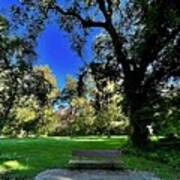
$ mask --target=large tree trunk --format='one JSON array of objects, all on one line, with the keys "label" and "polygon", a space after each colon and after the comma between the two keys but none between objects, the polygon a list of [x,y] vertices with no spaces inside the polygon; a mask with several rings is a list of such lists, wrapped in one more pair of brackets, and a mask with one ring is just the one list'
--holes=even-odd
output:
[{"label": "large tree trunk", "polygon": [[146,109],[148,102],[147,104],[147,100],[146,93],[142,93],[140,89],[139,88],[141,87],[135,88],[135,83],[132,87],[127,90],[126,93],[127,110],[130,122],[130,138],[134,146],[136,146],[140,148],[146,147],[147,143],[148,145],[149,136],[149,132],[147,126],[150,122],[149,117],[148,119]]},{"label": "large tree trunk", "polygon": [[148,121],[143,117],[142,116],[139,112],[129,112],[131,113],[129,117],[130,119],[130,127],[131,125],[130,132],[130,138],[134,146],[141,148],[143,148],[147,146],[149,139],[149,132],[147,127],[148,123]]}]

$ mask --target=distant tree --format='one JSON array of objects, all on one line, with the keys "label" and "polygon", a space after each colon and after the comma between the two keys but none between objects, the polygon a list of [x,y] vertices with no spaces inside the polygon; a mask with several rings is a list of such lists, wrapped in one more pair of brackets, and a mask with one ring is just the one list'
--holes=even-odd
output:
[{"label": "distant tree", "polygon": [[[127,132],[128,119],[122,111],[122,102],[123,98],[121,94],[116,91],[116,84],[113,82],[106,82],[106,85],[99,91],[94,80],[93,76],[90,72],[86,72],[83,77],[83,91],[79,97],[78,90],[78,81],[72,77],[68,77],[64,88],[61,94],[64,105],[64,108],[61,107],[58,113],[59,119],[60,119],[59,124],[55,130],[57,134],[70,135],[92,135],[96,134],[101,135],[120,134]],[[97,95],[99,98],[99,106],[97,109]]]},{"label": "distant tree", "polygon": [[33,68],[33,72],[30,77],[26,74],[21,80],[23,84],[23,88],[20,83],[16,93],[15,99],[12,103],[12,106],[10,110],[8,115],[8,119],[4,125],[3,132],[4,134],[13,135],[19,135],[22,131],[26,134],[30,133],[39,134],[48,134],[52,129],[54,124],[56,123],[57,119],[56,115],[53,109],[54,102],[58,99],[59,95],[59,91],[57,87],[56,81],[50,70],[48,66],[37,66]]},{"label": "distant tree", "polygon": [[0,16],[0,58],[0,129],[9,134],[17,134],[22,130],[29,131],[33,131],[36,127],[37,131],[41,130],[41,132],[47,132],[50,127],[50,122],[51,124],[56,120],[55,114],[53,111],[53,105],[59,95],[59,91],[57,87],[56,81],[50,70],[48,66],[42,67],[33,67],[33,62],[35,54],[33,49],[30,42],[22,37],[19,37],[14,34],[13,37],[10,33],[10,29],[11,25],[4,17]]},{"label": "distant tree", "polygon": [[23,65],[22,54],[24,54],[24,51],[22,47],[24,42],[20,39],[15,37],[16,38],[9,37],[9,24],[7,20],[4,17],[0,16],[0,52],[1,50],[0,57],[0,108],[1,106],[0,113],[0,117],[1,127],[6,120],[15,99],[18,87],[19,82],[22,76],[27,69],[27,67]]},{"label": "distant tree", "polygon": [[[82,54],[82,50],[85,43],[88,33],[91,28],[100,28],[108,36],[108,41],[104,41],[105,45],[111,47],[114,59],[117,63],[118,72],[117,76],[122,78],[123,82],[123,91],[125,95],[126,107],[126,111],[130,119],[131,129],[131,139],[135,146],[144,147],[148,141],[148,131],[147,126],[152,121],[141,114],[143,108],[150,106],[153,108],[158,100],[159,95],[159,91],[164,84],[171,78],[179,77],[180,67],[180,60],[179,62],[180,52],[179,48],[180,46],[180,2],[176,0],[134,0],[122,1],[118,0],[114,1],[110,0],[74,0],[70,1],[64,5],[53,0],[36,0],[30,2],[26,0],[22,0],[22,8],[14,8],[14,12],[19,15],[16,16],[16,20],[21,20],[21,24],[30,24],[30,18],[33,14],[35,18],[31,20],[38,23],[37,18],[41,19],[42,21],[48,18],[50,12],[55,12],[59,19],[60,27],[70,34],[69,35],[72,44],[72,48],[76,50],[80,56]],[[101,46],[95,48],[101,50]],[[98,63],[94,65],[98,68]],[[110,65],[108,69],[112,69]],[[108,76],[109,74],[104,73]]]},{"label": "distant tree", "polygon": [[57,86],[56,78],[55,77],[52,73],[51,69],[47,65],[45,66],[36,66],[33,68],[35,75],[36,73],[39,74],[41,76],[42,76],[44,83],[46,83],[49,88],[49,92],[47,94],[47,104],[51,106],[52,105],[55,103],[56,103],[57,100],[60,96],[60,91]]},{"label": "distant tree", "polygon": [[65,86],[62,91],[61,94],[61,101],[64,102],[70,103],[73,98],[76,97],[77,97],[78,94],[77,89],[77,80],[71,76],[69,74],[66,78],[66,81]]},{"label": "distant tree", "polygon": [[100,100],[100,109],[97,111],[96,116],[96,120],[95,125],[96,131],[100,133],[101,134],[105,134],[110,136],[112,134],[124,134],[128,132],[127,128],[129,124],[129,122],[127,116],[124,114],[122,106],[123,99],[123,95],[116,90],[116,85],[115,83],[111,81],[107,81],[106,84],[106,86],[99,92],[98,92]]},{"label": "distant tree", "polygon": [[95,115],[95,111],[91,103],[87,98],[83,97],[75,97],[72,99],[71,106],[74,110],[74,120],[71,127],[74,132],[75,133],[81,135],[95,134],[95,131],[93,131],[95,127],[95,126],[94,122],[96,117]]}]

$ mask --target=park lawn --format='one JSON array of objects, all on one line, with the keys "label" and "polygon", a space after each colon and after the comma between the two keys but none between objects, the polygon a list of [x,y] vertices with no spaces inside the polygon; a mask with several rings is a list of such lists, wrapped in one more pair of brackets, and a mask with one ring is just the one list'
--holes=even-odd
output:
[{"label": "park lawn", "polygon": [[[34,138],[12,139],[0,139],[0,179],[9,179],[26,180],[31,179],[38,173],[44,170],[54,168],[67,168],[67,164],[71,156],[71,151],[74,149],[117,149],[119,148],[124,150],[123,156],[122,156],[124,167],[128,169],[143,170],[150,171],[163,179],[172,180],[180,179],[180,172],[178,168],[176,163],[174,168],[173,165],[173,160],[169,163],[165,163],[158,160],[154,157],[158,154],[155,152],[139,152],[134,149],[127,144],[128,140],[126,136],[118,136],[109,138],[103,137],[90,136],[88,137],[76,137],[72,138],[68,137],[54,137]],[[179,151],[171,151],[169,156],[173,156],[180,158],[179,155],[180,155]],[[166,150],[166,156],[168,153]]]}]

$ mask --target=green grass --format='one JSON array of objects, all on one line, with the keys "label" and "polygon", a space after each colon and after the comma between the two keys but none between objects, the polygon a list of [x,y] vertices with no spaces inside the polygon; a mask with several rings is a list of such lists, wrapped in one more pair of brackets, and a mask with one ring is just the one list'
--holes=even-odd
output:
[{"label": "green grass", "polygon": [[[144,170],[150,171],[154,173],[163,179],[172,180],[180,179],[180,173],[178,173],[177,163],[173,168],[173,160],[166,163],[163,162],[155,156],[158,156],[158,152],[151,151],[147,152],[141,152],[132,148],[127,146],[127,137],[122,136],[120,137],[114,137],[110,138],[102,137],[78,137],[74,138],[62,137],[35,138],[13,139],[0,139],[0,169],[1,175],[0,179],[9,177],[9,179],[15,178],[19,180],[27,179],[31,179],[38,173],[44,170],[54,168],[67,168],[67,164],[71,156],[71,151],[74,149],[115,149],[119,148],[125,150],[122,157],[124,164],[125,168],[131,169]],[[180,158],[177,150],[172,152],[168,152],[172,155],[176,154],[175,155]],[[168,153],[167,150],[163,152]]]}]

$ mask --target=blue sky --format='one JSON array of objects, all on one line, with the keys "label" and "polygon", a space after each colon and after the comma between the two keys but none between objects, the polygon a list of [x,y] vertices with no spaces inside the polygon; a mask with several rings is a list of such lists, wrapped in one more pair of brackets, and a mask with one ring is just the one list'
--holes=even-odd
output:
[{"label": "blue sky", "polygon": [[41,65],[46,64],[48,64],[51,69],[52,69],[53,73],[56,77],[59,87],[63,87],[64,85],[65,79],[67,75],[71,75],[76,77],[78,72],[79,67],[83,64],[81,60],[75,52],[70,48],[70,44],[68,39],[69,38],[65,37],[65,33],[60,30],[57,25],[53,24],[54,25],[48,25],[44,31],[40,35],[38,39],[38,45],[36,49],[36,50],[38,54],[37,64]]},{"label": "blue sky", "polygon": [[[77,77],[78,71],[79,69],[82,65],[83,64],[81,60],[78,56],[70,47],[70,43],[66,35],[66,37],[65,38],[65,33],[58,28],[58,25],[54,24],[49,24],[45,29],[39,36],[36,50],[38,55],[38,58],[36,63],[39,65],[49,65],[58,82],[58,85],[61,89],[64,85],[66,76],[69,75],[73,75],[71,76]],[[18,2],[18,0],[0,0],[0,8],[2,13],[7,11],[9,6]],[[90,54],[90,48],[89,44],[86,48],[87,52],[87,57],[88,59],[88,54]],[[90,39],[92,38],[91,36]]]}]

